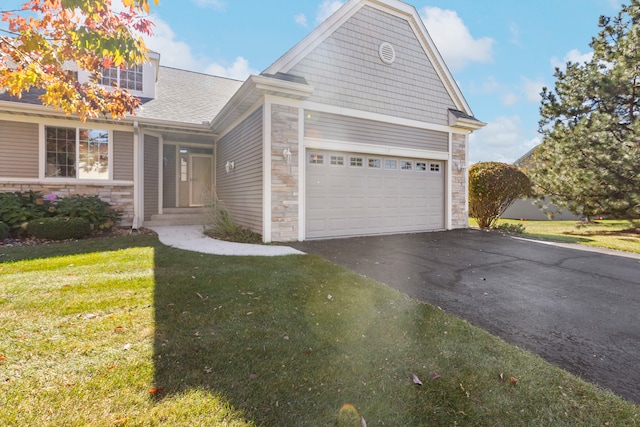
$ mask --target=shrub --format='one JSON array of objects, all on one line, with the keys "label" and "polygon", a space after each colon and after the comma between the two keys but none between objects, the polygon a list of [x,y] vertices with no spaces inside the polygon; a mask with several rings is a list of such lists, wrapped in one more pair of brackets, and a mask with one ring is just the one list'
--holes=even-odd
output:
[{"label": "shrub", "polygon": [[81,218],[57,217],[52,217],[48,218],[43,218],[30,221],[27,226],[27,233],[33,237],[52,240],[62,240],[85,237],[91,233],[91,226],[88,220]]},{"label": "shrub", "polygon": [[55,207],[55,215],[63,217],[83,218],[89,222],[93,230],[107,230],[113,227],[122,214],[112,209],[108,203],[102,200],[97,196],[85,196],[77,195],[57,200]]},{"label": "shrub", "polygon": [[15,233],[19,234],[23,223],[28,222],[34,219],[41,218],[52,215],[53,204],[38,192],[29,191],[25,192],[0,193],[0,221],[4,222]]},{"label": "shrub", "polygon": [[502,231],[509,233],[517,234],[521,234],[525,233],[526,229],[526,227],[522,224],[502,223],[504,224],[499,224],[494,227],[494,229]]},{"label": "shrub", "polygon": [[254,232],[247,228],[236,224],[231,214],[223,205],[220,201],[212,198],[207,204],[208,210],[208,223],[206,226],[205,234],[211,237],[227,241],[242,243],[262,243],[262,236],[258,233]]},{"label": "shrub", "polygon": [[10,229],[8,225],[3,222],[0,221],[0,241],[6,239],[9,235],[9,233]]},{"label": "shrub", "polygon": [[531,189],[531,183],[529,179],[524,173],[514,166],[497,162],[481,162],[469,167],[469,212],[471,217],[475,219],[480,229],[491,228],[508,207],[517,199],[530,193]]}]

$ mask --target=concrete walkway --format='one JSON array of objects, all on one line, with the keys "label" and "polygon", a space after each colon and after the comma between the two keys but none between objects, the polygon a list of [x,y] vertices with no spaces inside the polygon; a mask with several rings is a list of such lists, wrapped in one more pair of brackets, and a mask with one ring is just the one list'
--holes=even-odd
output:
[{"label": "concrete walkway", "polygon": [[287,246],[263,245],[236,243],[223,241],[214,239],[207,236],[203,233],[203,227],[199,225],[191,225],[189,226],[158,226],[149,228],[157,233],[160,241],[164,244],[175,248],[209,254],[235,256],[275,256],[298,255],[305,253]]}]

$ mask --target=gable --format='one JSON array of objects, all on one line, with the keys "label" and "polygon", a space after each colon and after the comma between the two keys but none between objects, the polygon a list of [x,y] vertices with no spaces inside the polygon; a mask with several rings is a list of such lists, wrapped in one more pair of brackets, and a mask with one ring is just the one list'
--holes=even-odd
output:
[{"label": "gable", "polygon": [[[442,63],[438,73],[435,62],[439,57],[432,60],[419,36],[412,14],[396,13],[366,4],[354,12],[336,28],[329,32],[325,31],[324,39],[295,61],[287,63],[282,58],[267,71],[280,71],[304,77],[315,90],[308,101],[442,125],[449,126],[448,109],[469,109],[463,102],[456,103],[442,78]],[[390,64],[384,63],[379,54],[380,45],[385,42],[391,44],[395,50],[395,61]],[[279,63],[286,64],[278,69]]]}]

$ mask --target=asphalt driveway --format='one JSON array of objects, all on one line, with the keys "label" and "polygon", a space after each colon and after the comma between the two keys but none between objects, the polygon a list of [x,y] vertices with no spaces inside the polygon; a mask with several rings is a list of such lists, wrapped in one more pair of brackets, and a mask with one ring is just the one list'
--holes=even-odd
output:
[{"label": "asphalt driveway", "polygon": [[306,252],[317,254],[359,273],[375,279],[458,316],[571,372],[640,405],[640,257],[615,255],[558,246],[475,230],[457,230],[444,232],[368,237],[301,242],[291,246]]}]

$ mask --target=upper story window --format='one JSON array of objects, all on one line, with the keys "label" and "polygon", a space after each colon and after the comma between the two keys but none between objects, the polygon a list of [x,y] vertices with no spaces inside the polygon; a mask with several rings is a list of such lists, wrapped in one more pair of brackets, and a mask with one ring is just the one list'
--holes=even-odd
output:
[{"label": "upper story window", "polygon": [[143,91],[143,66],[140,64],[125,69],[118,67],[112,67],[103,69],[100,84],[111,87],[113,86],[117,86],[123,89]]},{"label": "upper story window", "polygon": [[69,178],[103,180],[109,179],[109,146],[110,142],[109,131],[105,130],[45,126],[45,142],[46,158],[45,177],[58,178]]}]

